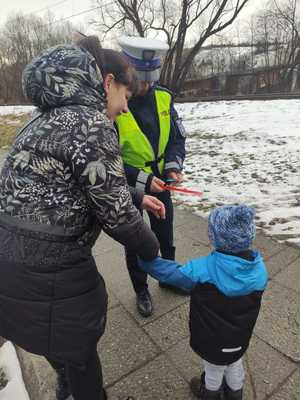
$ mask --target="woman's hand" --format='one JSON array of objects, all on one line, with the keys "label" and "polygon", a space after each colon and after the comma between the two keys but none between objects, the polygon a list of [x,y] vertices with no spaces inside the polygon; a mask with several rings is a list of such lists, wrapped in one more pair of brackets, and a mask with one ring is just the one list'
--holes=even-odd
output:
[{"label": "woman's hand", "polygon": [[150,186],[150,192],[155,193],[161,192],[164,191],[163,185],[164,187],[165,182],[155,176],[152,179]]},{"label": "woman's hand", "polygon": [[155,197],[147,195],[144,195],[143,200],[141,206],[144,209],[152,213],[159,219],[165,219],[165,207],[163,203]]}]

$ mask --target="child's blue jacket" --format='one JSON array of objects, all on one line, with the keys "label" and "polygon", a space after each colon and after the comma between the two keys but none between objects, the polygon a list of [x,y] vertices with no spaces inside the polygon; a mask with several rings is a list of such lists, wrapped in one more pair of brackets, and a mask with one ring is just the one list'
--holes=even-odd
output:
[{"label": "child's blue jacket", "polygon": [[188,291],[192,290],[195,285],[202,283],[209,283],[215,285],[225,296],[240,296],[248,294],[254,291],[263,291],[267,284],[268,276],[265,265],[259,252],[253,251],[254,260],[250,261],[239,257],[222,253],[217,251],[213,251],[209,255],[191,260],[182,265],[174,261],[163,259],[159,257],[150,262],[140,261],[140,265],[142,269],[155,278],[162,282],[177,286]]},{"label": "child's blue jacket", "polygon": [[180,287],[191,292],[189,328],[190,326],[190,344],[193,350],[205,360],[215,365],[229,365],[241,358],[248,348],[251,337],[260,309],[262,295],[267,283],[267,271],[261,256],[258,252],[253,251],[251,261],[240,257],[226,254],[214,250],[207,256],[191,260],[185,264],[181,265],[173,261],[157,258],[151,262],[141,262],[142,268],[151,275],[160,281]]}]

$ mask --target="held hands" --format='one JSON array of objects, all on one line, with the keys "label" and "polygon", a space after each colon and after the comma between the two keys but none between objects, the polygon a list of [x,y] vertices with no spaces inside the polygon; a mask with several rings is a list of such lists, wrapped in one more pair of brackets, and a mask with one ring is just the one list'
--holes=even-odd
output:
[{"label": "held hands", "polygon": [[168,178],[173,180],[175,181],[171,183],[167,183],[170,185],[174,185],[174,186],[178,184],[182,183],[183,179],[183,174],[181,172],[177,172],[173,171],[174,172],[169,172],[167,175]]},{"label": "held hands", "polygon": [[164,187],[165,182],[155,176],[152,179],[150,186],[150,192],[155,193],[161,192],[164,191],[163,185]]},{"label": "held hands", "polygon": [[[155,176],[152,179],[150,186],[150,192],[155,193],[156,193],[164,191],[163,185],[164,187],[165,183],[165,182]],[[173,180],[174,181],[166,184],[171,185],[175,186],[183,181],[183,174],[180,172],[176,172],[172,171],[174,172],[169,172],[167,175],[168,179],[169,179]]]},{"label": "held hands", "polygon": [[165,219],[165,207],[163,203],[155,197],[147,195],[144,195],[141,207],[146,210],[151,212],[152,213],[159,219]]}]

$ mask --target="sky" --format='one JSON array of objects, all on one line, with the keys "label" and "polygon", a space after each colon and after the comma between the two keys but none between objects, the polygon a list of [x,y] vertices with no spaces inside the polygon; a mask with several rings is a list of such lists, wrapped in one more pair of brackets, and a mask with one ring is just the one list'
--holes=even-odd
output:
[{"label": "sky", "polygon": [[[24,13],[34,13],[37,15],[44,16],[49,9],[58,19],[68,17],[75,14],[84,13],[82,14],[71,18],[68,20],[76,24],[86,25],[85,30],[86,35],[95,33],[92,27],[87,23],[96,11],[94,11],[84,12],[91,9],[96,6],[92,1],[72,0],[5,0],[7,1],[1,0],[0,27],[4,24],[9,13],[14,12],[21,11]],[[249,2],[246,9],[242,10],[241,14],[241,18],[245,21],[250,18],[250,14],[260,9],[262,5],[268,1],[266,0],[249,0]],[[103,0],[103,1],[108,2],[112,0]]]},{"label": "sky", "polygon": [[[59,19],[64,17],[68,17],[75,14],[80,13],[86,10],[92,9],[93,7],[92,1],[72,0],[12,0],[6,1],[2,0],[1,8],[0,21],[0,27],[4,23],[9,13],[16,12],[20,11],[24,13],[33,13],[40,16],[44,16],[47,12],[49,10]],[[85,23],[88,18],[92,16],[92,11],[76,17],[71,18],[70,21],[77,22],[83,22]]]}]

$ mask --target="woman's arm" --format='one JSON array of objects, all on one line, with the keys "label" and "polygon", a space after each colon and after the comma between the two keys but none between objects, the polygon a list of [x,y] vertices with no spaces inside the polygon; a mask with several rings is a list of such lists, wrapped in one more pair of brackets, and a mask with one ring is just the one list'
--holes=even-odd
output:
[{"label": "woman's arm", "polygon": [[139,212],[133,204],[131,196],[124,172],[122,159],[120,155],[117,135],[109,121],[104,117],[94,122],[93,127],[85,128],[81,127],[81,133],[72,138],[70,145],[70,161],[72,170],[79,183],[86,193],[91,208],[95,210],[96,215],[104,231],[111,237],[138,254],[142,259],[151,260],[157,256],[159,245],[155,235],[143,220]]}]

